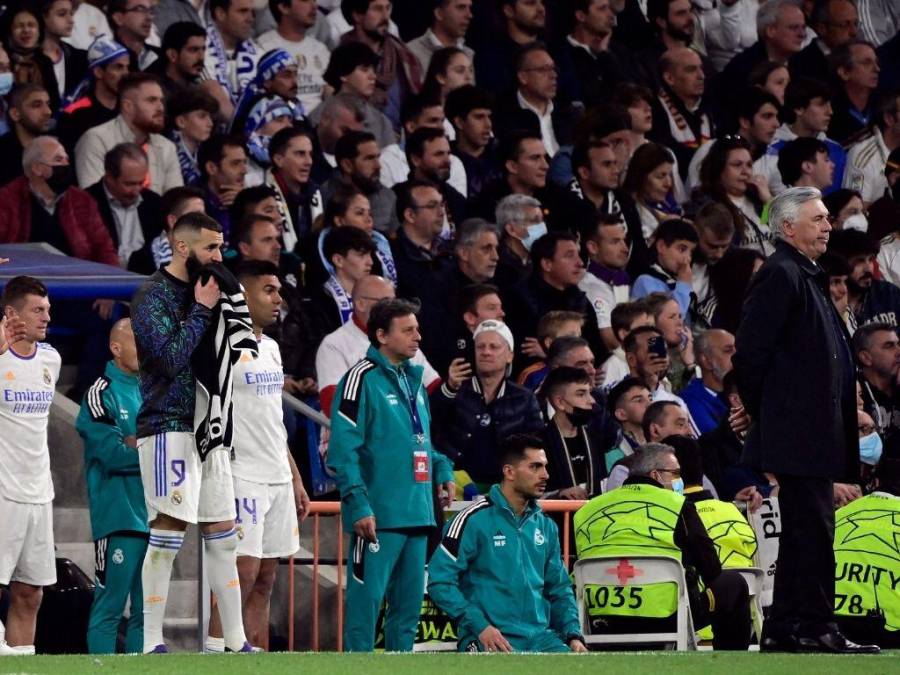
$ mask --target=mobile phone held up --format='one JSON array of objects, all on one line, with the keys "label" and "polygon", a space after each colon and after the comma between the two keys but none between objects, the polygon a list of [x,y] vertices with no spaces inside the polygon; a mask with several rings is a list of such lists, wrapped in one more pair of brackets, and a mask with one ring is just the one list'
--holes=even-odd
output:
[{"label": "mobile phone held up", "polygon": [[652,354],[660,358],[666,358],[667,354],[667,347],[664,338],[658,335],[651,337],[648,341],[648,351]]}]

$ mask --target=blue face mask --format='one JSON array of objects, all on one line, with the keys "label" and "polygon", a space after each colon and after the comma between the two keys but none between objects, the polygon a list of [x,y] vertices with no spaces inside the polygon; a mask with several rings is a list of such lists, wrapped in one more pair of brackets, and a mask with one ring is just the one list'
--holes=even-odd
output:
[{"label": "blue face mask", "polygon": [[875,432],[859,438],[860,452],[860,461],[871,466],[877,465],[882,455],[883,447],[882,441],[879,435]]},{"label": "blue face mask", "polygon": [[5,96],[10,92],[13,85],[13,72],[8,72],[6,73],[0,73],[0,96]]},{"label": "blue face mask", "polygon": [[679,478],[675,478],[672,482],[672,490],[677,494],[683,494],[684,490],[684,484],[683,479]]},{"label": "blue face mask", "polygon": [[534,242],[549,232],[545,222],[540,222],[528,226],[527,231],[527,236],[521,241],[526,250],[530,251]]}]

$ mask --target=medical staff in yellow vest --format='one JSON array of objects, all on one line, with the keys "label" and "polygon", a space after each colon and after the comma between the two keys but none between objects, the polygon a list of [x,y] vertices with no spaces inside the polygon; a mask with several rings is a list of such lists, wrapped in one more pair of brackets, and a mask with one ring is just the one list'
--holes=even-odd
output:
[{"label": "medical staff in yellow vest", "polygon": [[836,512],[834,547],[836,563],[835,614],[841,630],[854,641],[873,642],[884,648],[895,649],[900,648],[900,460],[883,458],[879,464],[877,474],[879,483],[877,491],[851,502]]},{"label": "medical staff in yellow vest", "polygon": [[574,516],[576,551],[579,559],[603,555],[622,556],[619,566],[621,586],[597,586],[586,591],[586,599],[593,626],[604,624],[614,631],[659,631],[660,619],[670,618],[677,611],[673,584],[641,585],[639,569],[627,563],[628,556],[649,555],[666,555],[680,560],[685,568],[694,627],[698,629],[711,623],[714,633],[713,647],[718,650],[746,650],[749,645],[751,624],[748,587],[738,572],[722,569],[715,547],[692,503],[685,499],[680,467],[672,446],[659,443],[648,443],[636,454],[629,477],[621,487],[590,500]]}]

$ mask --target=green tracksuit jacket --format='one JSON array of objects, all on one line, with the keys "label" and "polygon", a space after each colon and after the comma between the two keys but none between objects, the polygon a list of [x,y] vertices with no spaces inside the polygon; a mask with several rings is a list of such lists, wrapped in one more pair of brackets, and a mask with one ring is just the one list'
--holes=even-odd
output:
[{"label": "green tracksuit jacket", "polygon": [[126,374],[111,361],[106,364],[105,373],[92,384],[85,395],[76,422],[76,427],[84,442],[85,456],[85,469],[93,538],[97,540],[116,532],[149,532],[137,450],[126,445],[125,438],[136,434],[136,422],[141,400],[137,376]]},{"label": "green tracksuit jacket", "polygon": [[532,501],[521,518],[514,514],[498,485],[493,485],[486,500],[476,502],[446,524],[441,545],[431,558],[428,569],[428,592],[433,601],[458,624],[460,636],[476,637],[491,624],[506,637],[524,642],[551,630],[564,643],[575,637],[582,639],[575,599],[570,579],[562,562],[557,527],[542,511],[536,502]]},{"label": "green tracksuit jacket", "polygon": [[[422,384],[422,367],[406,362],[394,367],[378,350],[370,346],[365,358],[352,367],[338,384],[332,407],[332,423],[328,454],[328,467],[335,472],[341,497],[344,528],[349,532],[359,519],[375,515],[378,530],[434,526],[433,485],[453,480],[452,463],[431,446],[429,398]],[[417,481],[414,472],[414,451],[427,453],[430,476],[427,481]],[[415,438],[406,380],[412,393],[424,433],[420,444]]]}]

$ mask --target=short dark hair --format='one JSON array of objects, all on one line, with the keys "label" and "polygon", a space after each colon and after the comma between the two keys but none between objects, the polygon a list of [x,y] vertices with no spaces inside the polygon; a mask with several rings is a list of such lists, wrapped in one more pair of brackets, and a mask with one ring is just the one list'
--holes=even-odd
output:
[{"label": "short dark hair", "polygon": [[694,226],[698,233],[704,230],[708,231],[718,238],[723,239],[727,237],[733,237],[736,229],[733,214],[726,206],[718,202],[711,201],[700,208],[693,220]]},{"label": "short dark hair", "polygon": [[394,319],[417,314],[420,309],[420,305],[410,300],[399,298],[387,298],[378,301],[371,309],[367,326],[367,334],[371,345],[377,349],[381,346],[377,336],[379,330],[389,333],[391,324]]},{"label": "short dark hair", "polygon": [[822,267],[828,277],[849,276],[852,271],[847,261],[844,257],[833,252],[825,251],[816,261],[819,266]]},{"label": "short dark hair", "polygon": [[202,230],[206,229],[214,232],[222,232],[222,227],[217,221],[204,213],[194,212],[190,212],[182,215],[176,222],[173,228],[173,233],[182,232],[189,232],[196,235]]},{"label": "short dark hair", "polygon": [[185,115],[197,111],[205,111],[214,116],[219,112],[219,104],[217,100],[205,90],[197,87],[190,87],[183,90],[176,96],[170,97],[167,112],[172,121],[180,115]]},{"label": "short dark hair", "polygon": [[653,333],[653,334],[661,336],[661,332],[653,326],[639,326],[628,333],[623,343],[623,350],[627,353],[635,353],[638,345],[638,339],[641,335]]},{"label": "short dark hair", "polygon": [[538,131],[516,129],[504,135],[498,147],[499,160],[504,164],[504,172],[506,172],[505,165],[507,161],[517,162],[521,156],[523,143],[528,140],[536,140],[543,143],[543,139]]},{"label": "short dark hair", "polygon": [[161,80],[157,75],[147,72],[131,72],[122,77],[118,85],[118,97],[121,102],[125,95],[131,91],[135,90],[146,84],[155,84],[161,87]]},{"label": "short dark hair", "polygon": [[697,244],[699,240],[695,227],[688,221],[676,218],[662,221],[653,233],[654,250],[657,243],[662,242],[667,246],[671,246],[678,241],[685,241]]},{"label": "short dark hair", "polygon": [[345,215],[354,199],[359,195],[366,196],[356,185],[349,181],[343,180],[335,180],[334,187],[326,202],[322,219],[323,228],[328,228],[335,227],[337,218]]},{"label": "short dark hair", "polygon": [[29,98],[32,94],[41,92],[49,94],[47,88],[41,84],[32,82],[30,83],[18,84],[14,86],[9,95],[9,102],[10,108],[20,108],[27,98]]},{"label": "short dark hair", "polygon": [[885,119],[886,116],[890,116],[896,119],[900,113],[899,105],[900,107],[900,89],[894,89],[883,93],[877,98],[875,112],[875,122],[879,129],[883,131],[887,129],[888,123]]},{"label": "short dark hair", "polygon": [[8,306],[17,306],[28,295],[36,295],[40,297],[48,297],[48,291],[46,287],[41,281],[34,277],[25,275],[19,275],[9,280],[4,288],[0,301],[0,305],[4,308]]},{"label": "short dark hair", "polygon": [[667,21],[669,10],[669,5],[675,0],[648,0],[647,5],[647,18],[654,30],[658,30],[655,24],[655,19],[660,18]]},{"label": "short dark hair", "polygon": [[622,189],[629,194],[638,195],[641,191],[648,176],[658,167],[664,164],[675,164],[675,158],[671,151],[663,145],[652,142],[647,142],[636,149],[628,166]]},{"label": "short dark hair", "polygon": [[180,21],[172,24],[167,28],[162,39],[161,48],[164,55],[170,49],[180,52],[191,38],[196,37],[207,38],[207,32],[203,27],[192,21]]},{"label": "short dark hair", "polygon": [[828,147],[823,141],[812,137],[799,137],[784,144],[778,154],[777,166],[782,178],[783,183],[788,186],[794,185],[803,175],[802,164],[808,161],[815,162],[817,154],[822,153],[828,156]]},{"label": "short dark hair", "polygon": [[524,67],[525,61],[530,54],[537,52],[542,52],[553,55],[546,44],[541,41],[533,41],[522,46],[515,52],[514,69],[514,73],[520,72]]},{"label": "short dark hair", "polygon": [[541,387],[541,391],[548,399],[552,396],[559,394],[563,388],[571,384],[591,384],[591,379],[587,372],[583,369],[569,366],[561,366],[550,371],[547,375]]},{"label": "short dark hair", "polygon": [[853,47],[860,46],[868,47],[874,51],[876,46],[866,40],[856,39],[835,47],[828,56],[829,73],[833,80],[839,82],[839,69],[849,69],[853,67]]},{"label": "short dark hair", "polygon": [[164,221],[171,215],[173,215],[182,208],[185,202],[192,199],[199,199],[204,202],[205,196],[201,189],[193,186],[178,186],[168,190],[161,196],[161,214]]},{"label": "short dark hair", "polygon": [[405,148],[406,157],[410,166],[412,166],[411,158],[414,156],[421,158],[424,154],[426,144],[440,138],[446,137],[443,129],[427,127],[420,127],[407,137]]},{"label": "short dark hair", "polygon": [[341,78],[349,75],[358,67],[367,66],[376,67],[379,62],[379,57],[371,48],[361,42],[351,41],[338,46],[333,50],[327,67],[322,78],[338,93],[342,86]]},{"label": "short dark hair", "polygon": [[127,142],[118,144],[108,151],[104,157],[104,173],[113,178],[117,178],[121,175],[122,163],[125,158],[129,159],[133,161],[148,161],[147,155],[139,145]]},{"label": "short dark hair", "polygon": [[828,244],[827,250],[843,257],[849,262],[853,258],[862,255],[877,255],[880,249],[880,245],[878,241],[867,233],[851,229],[832,231]]},{"label": "short dark hair", "polygon": [[647,385],[638,377],[628,376],[613,387],[609,392],[607,398],[608,411],[612,414],[620,407],[620,403],[625,396],[631,389],[638,388],[647,389]]},{"label": "short dark hair", "polygon": [[251,244],[255,225],[259,223],[265,223],[277,227],[274,220],[270,217],[259,214],[250,214],[237,221],[232,221],[232,231],[230,237],[231,243],[236,249],[236,244],[241,243]]},{"label": "short dark hair", "polygon": [[760,88],[751,86],[743,90],[737,102],[736,113],[737,119],[744,119],[751,122],[765,104],[771,104],[775,109],[777,114],[781,115],[781,105],[772,93]]},{"label": "short dark hair", "polygon": [[542,260],[550,260],[555,256],[559,243],[563,241],[570,241],[577,244],[578,240],[577,236],[569,231],[561,230],[555,230],[547,233],[535,241],[530,252],[530,256],[534,271],[540,271],[540,264]]},{"label": "short dark hair", "polygon": [[445,116],[455,126],[454,120],[458,117],[465,120],[472,111],[478,109],[487,109],[493,111],[495,101],[489,92],[474,85],[464,85],[448,93],[444,104]]},{"label": "short dark hair", "polygon": [[872,338],[876,332],[887,331],[897,334],[897,327],[885,322],[872,322],[858,327],[853,336],[852,343],[853,341],[854,354],[858,355],[860,352],[870,350]]},{"label": "short dark hair", "polygon": [[352,226],[332,228],[327,234],[323,244],[323,254],[329,263],[334,255],[346,256],[349,251],[372,254],[376,249],[371,236],[362,229]]},{"label": "short dark hair", "polygon": [[401,107],[400,116],[401,126],[420,117],[427,108],[438,107],[443,107],[442,101],[438,95],[424,92],[409,96],[405,99]]},{"label": "short dark hair", "polygon": [[509,435],[502,440],[498,449],[498,455],[501,465],[512,464],[516,463],[525,458],[527,450],[532,449],[544,449],[544,444],[541,438],[534,434],[526,434],[520,433]]},{"label": "short dark hair", "polygon": [[460,289],[458,299],[458,315],[460,316],[467,312],[475,312],[478,302],[483,298],[489,295],[495,294],[500,298],[500,291],[498,287],[492,284],[469,284]]},{"label": "short dark hair", "polygon": [[572,153],[572,167],[576,170],[581,167],[589,168],[591,163],[590,156],[590,151],[595,149],[608,148],[612,151],[612,147],[607,142],[597,139],[592,139],[587,142],[576,144]]},{"label": "short dark hair", "polygon": [[685,486],[698,486],[702,485],[704,470],[701,447],[694,437],[680,435],[671,435],[664,438],[661,442],[673,448],[680,467],[681,476]]},{"label": "short dark hair", "polygon": [[659,423],[662,418],[665,414],[666,409],[670,406],[681,407],[678,402],[671,400],[660,400],[650,404],[646,410],[642,423],[642,430],[646,439],[649,440],[650,434],[650,425]]},{"label": "short dark hair", "polygon": [[280,8],[280,5],[285,5],[290,7],[292,0],[268,0],[268,6],[275,22],[280,23],[283,13]]},{"label": "short dark hair", "polygon": [[305,137],[313,143],[312,132],[308,129],[294,126],[282,129],[275,134],[272,138],[269,145],[269,154],[272,159],[277,155],[283,155],[291,141],[298,137]]},{"label": "short dark hair", "polygon": [[856,190],[845,188],[840,188],[823,196],[822,200],[831,215],[836,216],[850,201],[854,197],[858,198],[863,202],[862,194]]},{"label": "short dark hair", "polygon": [[277,198],[275,190],[270,186],[264,184],[242,189],[236,196],[233,203],[229,208],[229,215],[231,222],[235,223],[239,222],[249,216],[255,206],[267,198]]},{"label": "short dark hair", "polygon": [[628,329],[633,321],[639,316],[643,314],[651,314],[646,304],[641,299],[628,302],[620,303],[614,307],[610,315],[611,327],[616,337],[620,331]]},{"label": "short dark hair", "polygon": [[550,346],[547,356],[547,363],[548,367],[551,371],[559,366],[559,362],[566,354],[575,349],[585,347],[591,348],[588,341],[581,337],[571,336],[566,336],[555,339]]},{"label": "short dark hair", "polygon": [[243,260],[238,265],[236,271],[236,275],[239,280],[249,277],[270,276],[279,277],[279,272],[278,268],[273,262],[266,260]]},{"label": "short dark hair", "polygon": [[245,148],[245,144],[239,137],[223,134],[215,134],[201,144],[198,150],[198,166],[201,177],[204,181],[210,177],[206,168],[206,163],[211,162],[217,166],[221,163],[224,157],[226,148],[232,147]]},{"label": "short dark hair", "polygon": [[436,184],[430,181],[415,179],[411,179],[395,186],[394,190],[396,194],[396,212],[400,223],[404,222],[404,214],[407,209],[413,208],[414,204],[413,193],[414,190],[424,188],[432,188],[440,192],[440,187]]},{"label": "short dark hair", "polygon": [[348,130],[336,141],[334,154],[335,160],[339,165],[343,159],[354,160],[359,154],[359,146],[368,142],[377,142],[374,134],[366,131],[362,131]]},{"label": "short dark hair", "polygon": [[210,14],[213,10],[218,8],[226,11],[230,8],[231,0],[209,0]]},{"label": "short dark hair", "polygon": [[831,93],[827,85],[816,79],[800,77],[791,79],[785,91],[785,103],[783,107],[783,120],[789,124],[795,122],[797,117],[796,110],[808,107],[814,98],[821,98],[826,101],[831,101]]}]

